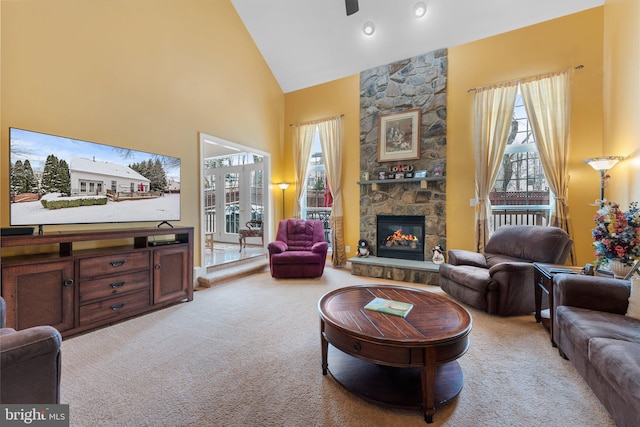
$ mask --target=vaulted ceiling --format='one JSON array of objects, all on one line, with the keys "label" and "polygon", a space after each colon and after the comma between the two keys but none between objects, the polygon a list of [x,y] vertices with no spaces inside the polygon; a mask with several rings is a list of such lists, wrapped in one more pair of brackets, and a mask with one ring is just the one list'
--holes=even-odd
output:
[{"label": "vaulted ceiling", "polygon": [[[359,0],[359,11],[347,17],[344,0],[231,0],[244,24],[284,92],[290,92],[355,74],[367,69],[442,48],[447,48],[603,5],[605,0],[422,0],[427,6],[427,14],[421,18],[414,17],[411,10],[419,0]],[[366,21],[374,22],[375,34],[365,37],[362,28]]]}]

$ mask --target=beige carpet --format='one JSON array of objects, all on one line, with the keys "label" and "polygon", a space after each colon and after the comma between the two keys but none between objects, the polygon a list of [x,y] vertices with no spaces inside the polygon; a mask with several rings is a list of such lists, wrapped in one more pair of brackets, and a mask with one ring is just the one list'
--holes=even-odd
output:
[{"label": "beige carpet", "polygon": [[[268,272],[249,276],[197,292],[193,302],[181,304],[83,335],[63,340],[62,402],[70,404],[71,426],[422,426],[426,426],[420,413],[390,409],[368,403],[348,393],[329,376],[322,376],[317,302],[322,295],[332,289],[353,284],[374,283],[408,284],[351,275],[348,269],[335,269],[328,266],[322,278],[309,280],[274,280]],[[549,336],[531,316],[508,318],[493,317],[471,309],[473,320],[470,350],[459,361],[465,376],[464,386],[459,396],[436,412],[432,426],[613,426],[611,419],[571,364],[561,358],[549,342]],[[438,287],[417,285],[423,289],[443,293]]]}]

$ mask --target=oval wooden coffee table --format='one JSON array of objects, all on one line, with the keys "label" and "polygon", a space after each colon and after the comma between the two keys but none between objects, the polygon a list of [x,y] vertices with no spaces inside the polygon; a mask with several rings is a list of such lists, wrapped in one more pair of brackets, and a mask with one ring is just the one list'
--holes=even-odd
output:
[{"label": "oval wooden coffee table", "polygon": [[[325,294],[318,303],[321,331],[322,367],[323,376],[329,372],[342,385],[355,394],[367,400],[405,409],[422,410],[426,423],[431,423],[436,408],[459,394],[463,383],[462,371],[457,361],[468,349],[472,321],[469,312],[458,304],[443,296],[413,288],[384,285],[364,285],[341,288]],[[364,309],[365,305],[377,297],[414,304],[406,318],[399,316]],[[328,364],[329,344],[341,351],[331,350],[331,369]]]}]

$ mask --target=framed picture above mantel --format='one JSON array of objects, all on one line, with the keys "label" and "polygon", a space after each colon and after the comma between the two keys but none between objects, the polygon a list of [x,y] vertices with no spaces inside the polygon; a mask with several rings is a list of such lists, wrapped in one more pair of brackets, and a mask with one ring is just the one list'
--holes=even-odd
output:
[{"label": "framed picture above mantel", "polygon": [[383,162],[420,159],[420,133],[421,113],[421,109],[415,109],[402,112],[380,115],[379,118],[378,162]]}]

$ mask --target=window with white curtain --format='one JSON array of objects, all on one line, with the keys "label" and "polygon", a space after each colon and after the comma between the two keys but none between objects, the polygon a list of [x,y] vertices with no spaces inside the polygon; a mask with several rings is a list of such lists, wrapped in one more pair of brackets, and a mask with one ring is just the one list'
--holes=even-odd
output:
[{"label": "window with white curtain", "polygon": [[324,224],[325,234],[326,241],[330,243],[330,227],[329,220],[331,213],[332,200],[330,190],[327,179],[324,159],[319,137],[319,132],[317,126],[313,138],[312,147],[308,163],[308,167],[305,182],[304,193],[301,205],[301,218],[321,220]]},{"label": "window with white curtain", "polygon": [[547,225],[553,205],[553,198],[538,153],[533,132],[529,122],[519,89],[518,89],[510,131],[501,165],[493,188],[489,196],[491,202],[494,230],[502,225],[528,224],[533,225]]}]

